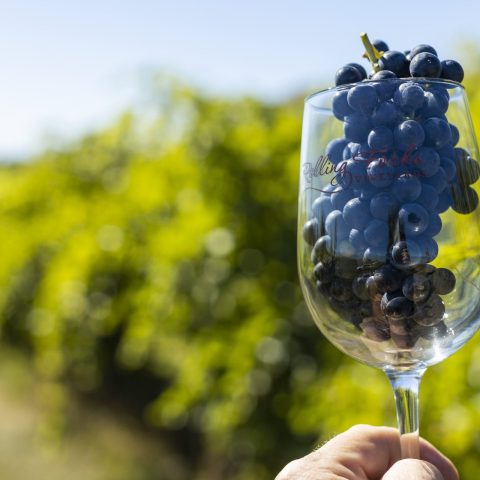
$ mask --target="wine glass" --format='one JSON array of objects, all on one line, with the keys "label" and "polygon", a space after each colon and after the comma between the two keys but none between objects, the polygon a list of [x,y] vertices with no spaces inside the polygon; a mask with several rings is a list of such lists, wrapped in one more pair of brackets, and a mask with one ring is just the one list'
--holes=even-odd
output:
[{"label": "wine glass", "polygon": [[302,290],[313,319],[322,332],[336,347],[360,362],[382,369],[388,377],[394,391],[403,457],[419,458],[418,421],[418,389],[425,369],[452,355],[470,339],[480,326],[480,210],[478,206],[478,151],[464,89],[458,82],[416,78],[367,81],[317,92],[306,99],[303,123],[299,200],[298,264]]}]

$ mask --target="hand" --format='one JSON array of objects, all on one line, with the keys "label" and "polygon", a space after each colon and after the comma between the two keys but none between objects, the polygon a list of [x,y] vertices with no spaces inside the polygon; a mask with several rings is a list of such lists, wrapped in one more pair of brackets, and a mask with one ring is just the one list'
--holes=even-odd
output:
[{"label": "hand", "polygon": [[278,475],[275,480],[430,480],[459,480],[458,472],[452,462],[444,456],[432,445],[424,439],[420,438],[420,455],[423,460],[401,459],[400,443],[398,430],[386,427],[374,427],[366,425],[358,425],[335,437],[317,450],[302,458],[289,463]]}]

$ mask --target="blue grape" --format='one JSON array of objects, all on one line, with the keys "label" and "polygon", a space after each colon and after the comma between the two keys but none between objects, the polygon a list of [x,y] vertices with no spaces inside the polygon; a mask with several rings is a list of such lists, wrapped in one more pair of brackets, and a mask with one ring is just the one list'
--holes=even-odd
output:
[{"label": "blue grape", "polygon": [[372,45],[380,52],[387,52],[389,49],[388,45],[384,41],[377,39],[376,39],[372,41]]},{"label": "blue grape", "polygon": [[367,170],[367,175],[369,180],[372,185],[379,188],[383,188],[389,186],[393,182],[395,173],[395,169],[391,166],[387,164],[383,158],[380,158],[369,163]]},{"label": "blue grape", "polygon": [[422,183],[422,190],[420,196],[416,199],[416,203],[420,204],[428,211],[434,211],[438,203],[439,199],[436,189],[432,186],[426,183]]},{"label": "blue grape", "polygon": [[355,159],[350,159],[339,164],[339,169],[338,182],[342,187],[347,189],[353,187],[351,188],[359,187],[365,184],[367,178],[366,169],[366,162],[362,160]]},{"label": "blue grape", "polygon": [[445,172],[441,166],[440,166],[437,171],[433,176],[424,178],[422,179],[424,183],[428,184],[434,187],[439,194],[444,190],[447,185],[447,180]]},{"label": "blue grape", "polygon": [[350,231],[343,218],[342,212],[338,210],[333,210],[327,217],[325,221],[325,229],[327,233],[334,241],[336,244],[338,240],[347,238]]},{"label": "blue grape", "polygon": [[448,109],[449,102],[449,98],[444,95],[441,91],[437,90],[433,90],[425,92],[425,103],[423,108],[419,111],[420,115],[425,118],[434,117],[439,117],[445,114]]},{"label": "blue grape", "polygon": [[369,119],[366,115],[356,112],[352,114],[345,117],[344,130],[345,137],[351,142],[360,143],[360,144],[366,141],[368,135],[371,129],[371,124]]},{"label": "blue grape", "polygon": [[477,208],[479,203],[479,199],[477,193],[470,187],[460,185],[456,184],[453,184],[450,189],[451,196],[452,200],[452,209],[456,212],[462,214],[468,214],[473,212]]},{"label": "blue grape", "polygon": [[384,101],[379,104],[373,113],[371,117],[371,121],[374,127],[385,126],[393,126],[397,124],[399,120],[403,118],[401,114],[397,109],[394,104],[390,102]]},{"label": "blue grape", "polygon": [[326,218],[334,209],[331,200],[330,196],[325,195],[321,195],[315,199],[312,205],[312,212],[313,216],[323,222]]},{"label": "blue grape", "polygon": [[332,102],[332,111],[335,117],[343,122],[345,116],[352,114],[355,111],[348,105],[347,98],[348,94],[348,90],[344,89],[336,92],[333,97]]},{"label": "blue grape", "polygon": [[392,248],[391,256],[392,258],[392,262],[395,266],[402,267],[412,266],[417,264],[422,263],[422,254],[421,250],[419,246],[416,242],[411,240],[397,242]]},{"label": "blue grape", "polygon": [[428,45],[424,44],[420,44],[410,50],[410,59],[413,59],[417,54],[422,53],[429,53],[438,56],[436,50],[432,47]]},{"label": "blue grape", "polygon": [[449,144],[448,144],[437,150],[438,155],[443,158],[447,158],[453,161],[455,158],[455,150],[453,146]]},{"label": "blue grape", "polygon": [[425,134],[423,129],[421,125],[417,122],[413,120],[406,120],[400,124],[395,128],[394,133],[395,144],[399,149],[404,150],[413,149],[418,147],[422,145],[425,138]]},{"label": "blue grape", "polygon": [[385,246],[381,247],[375,247],[371,246],[366,249],[364,253],[363,260],[364,263],[367,264],[379,262],[380,263],[385,263],[387,255],[387,251]]},{"label": "blue grape", "polygon": [[426,147],[422,147],[414,152],[414,156],[415,168],[422,173],[422,175],[426,177],[430,177],[436,174],[440,165],[440,158],[437,152],[432,148]]},{"label": "blue grape", "polygon": [[422,187],[420,180],[416,177],[410,174],[406,173],[401,175],[394,181],[392,189],[393,193],[400,202],[411,202],[415,200],[420,196]]},{"label": "blue grape", "polygon": [[388,70],[392,72],[400,78],[403,77],[408,77],[409,75],[408,69],[409,63],[405,56],[402,52],[390,50],[385,52],[378,61],[381,70]]},{"label": "blue grape", "polygon": [[350,242],[357,252],[364,252],[368,246],[366,241],[364,237],[363,231],[355,229],[350,230],[349,239]]},{"label": "blue grape", "polygon": [[419,237],[416,237],[415,240],[418,244],[421,250],[422,257],[424,263],[428,263],[432,261],[437,257],[438,253],[438,245],[436,241],[432,238],[428,236],[423,235]]},{"label": "blue grape", "polygon": [[441,148],[446,145],[451,141],[451,131],[450,126],[448,122],[440,118],[432,117],[425,120],[423,124],[423,128],[425,133],[425,145],[431,146],[435,148]]},{"label": "blue grape", "polygon": [[450,183],[455,180],[456,176],[456,166],[454,162],[448,158],[442,158],[440,164],[443,169],[445,173],[447,182]]},{"label": "blue grape", "polygon": [[343,159],[343,152],[345,148],[348,144],[348,140],[341,138],[331,140],[326,147],[325,152],[332,164],[336,165],[340,163]]},{"label": "blue grape", "polygon": [[364,231],[364,235],[365,239],[370,246],[375,247],[383,247],[388,244],[389,234],[389,230],[388,225],[386,222],[376,219],[374,219],[369,222]]},{"label": "blue grape", "polygon": [[458,129],[455,125],[451,124],[449,124],[451,132],[451,143],[454,147],[457,144],[460,138],[459,130]]},{"label": "blue grape", "polygon": [[355,198],[347,202],[343,210],[343,217],[345,221],[348,226],[354,229],[360,230],[364,228],[371,218],[369,206],[369,202],[358,198]]},{"label": "blue grape", "polygon": [[478,163],[473,159],[472,159],[467,151],[461,148],[455,148],[455,161],[457,176],[459,182],[461,186],[465,186],[473,184],[479,179],[480,175],[480,168]]},{"label": "blue grape", "polygon": [[439,234],[442,228],[442,222],[440,217],[438,213],[433,213],[431,214],[430,214],[428,226],[426,230],[424,231],[424,235],[429,237],[433,237]]},{"label": "blue grape", "polygon": [[375,150],[379,151],[388,150],[393,147],[393,134],[391,129],[384,126],[374,128],[369,134],[368,137],[368,143],[369,147]]},{"label": "blue grape", "polygon": [[395,103],[403,112],[411,114],[423,106],[425,99],[424,92],[420,85],[416,83],[412,82],[407,82],[400,85],[395,93],[393,98]]},{"label": "blue grape", "polygon": [[441,78],[455,81],[459,83],[463,82],[464,75],[464,71],[461,65],[457,62],[453,60],[445,60],[441,62],[442,71],[441,69]]},{"label": "blue grape", "polygon": [[401,230],[405,235],[410,236],[420,235],[428,227],[429,215],[425,208],[417,203],[408,203],[403,205],[399,211],[398,217]]},{"label": "blue grape", "polygon": [[439,78],[441,74],[442,68],[440,61],[436,55],[432,53],[426,52],[421,52],[423,53],[418,53],[411,57],[412,59],[410,63],[410,73],[412,77],[422,77]]},{"label": "blue grape", "polygon": [[382,70],[372,75],[371,79],[380,81],[373,83],[374,88],[376,89],[377,95],[380,101],[384,101],[390,99],[395,91],[397,86],[397,82],[391,80],[399,78],[394,73],[388,70]]},{"label": "blue grape", "polygon": [[359,84],[349,90],[347,97],[348,105],[353,109],[358,112],[366,114],[370,114],[374,109],[378,102],[378,98],[375,87],[371,85],[365,84]]},{"label": "blue grape", "polygon": [[439,192],[439,199],[436,208],[436,212],[440,214],[444,212],[449,209],[452,205],[452,198],[450,192],[446,187],[440,194]]},{"label": "blue grape", "polygon": [[393,216],[396,215],[399,205],[397,199],[391,194],[387,192],[381,192],[376,195],[371,199],[370,204],[370,211],[372,216],[380,220],[387,221]]},{"label": "blue grape", "polygon": [[344,189],[339,186],[332,192],[331,198],[331,202],[334,209],[342,211],[345,205],[349,200],[353,198],[354,194],[353,189]]},{"label": "blue grape", "polygon": [[367,78],[367,73],[364,67],[361,65],[357,63],[352,62],[347,64],[345,65],[347,66],[352,66],[357,69],[360,73],[362,78],[362,80]]},{"label": "blue grape", "polygon": [[345,66],[336,71],[335,80],[335,84],[336,86],[358,82],[362,80],[362,74],[358,69],[350,65]]}]

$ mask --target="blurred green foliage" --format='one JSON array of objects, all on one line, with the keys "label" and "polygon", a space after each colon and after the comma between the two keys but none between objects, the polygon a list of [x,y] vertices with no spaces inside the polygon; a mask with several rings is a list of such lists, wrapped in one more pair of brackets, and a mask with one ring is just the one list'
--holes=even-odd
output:
[{"label": "blurred green foliage", "polygon": [[[392,393],[382,373],[356,363],[339,352],[320,335],[310,318],[299,292],[296,269],[296,216],[300,134],[303,103],[299,97],[277,105],[250,98],[230,99],[209,97],[163,75],[156,79],[146,110],[127,112],[110,127],[56,151],[52,150],[26,164],[0,167],[0,246],[3,253],[0,268],[0,310],[4,343],[21,350],[29,357],[42,384],[38,394],[46,416],[38,431],[46,443],[60,440],[70,428],[69,405],[80,400],[90,409],[115,406],[166,442],[182,468],[143,473],[141,466],[130,478],[269,480],[290,460],[307,453],[315,445],[355,423],[395,424]],[[480,466],[480,350],[474,339],[463,350],[426,374],[421,393],[421,428],[423,434],[455,460],[465,478],[475,478]],[[472,88],[469,92],[475,126],[479,133],[480,93]],[[478,85],[480,74],[469,77],[466,87]]]}]

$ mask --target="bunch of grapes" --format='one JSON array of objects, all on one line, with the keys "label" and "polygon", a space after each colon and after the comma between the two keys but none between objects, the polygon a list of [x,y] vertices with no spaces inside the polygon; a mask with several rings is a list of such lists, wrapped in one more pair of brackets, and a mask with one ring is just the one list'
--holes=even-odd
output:
[{"label": "bunch of grapes", "polygon": [[455,286],[455,275],[447,269],[434,267],[430,263],[439,255],[436,239],[442,228],[441,214],[451,208],[459,214],[471,214],[478,206],[478,196],[471,187],[480,177],[480,167],[466,150],[456,146],[459,141],[459,131],[446,117],[450,99],[446,83],[427,81],[432,78],[458,82],[463,81],[463,68],[453,60],[440,61],[435,50],[429,45],[420,45],[405,53],[389,50],[384,41],[374,41],[371,48],[376,56],[372,60],[375,70],[366,82],[367,74],[362,65],[351,63],[338,70],[335,79],[338,88],[333,98],[332,109],[334,116],[343,123],[344,137],[332,140],[326,147],[326,156],[333,167],[334,177],[331,183],[313,203],[311,217],[304,225],[303,238],[311,247],[314,280],[318,293],[327,299],[331,307],[354,324],[367,338],[377,341],[391,340],[400,348],[411,348],[420,337],[428,339],[446,334],[447,329],[443,321],[445,306],[441,296],[452,292]]}]

